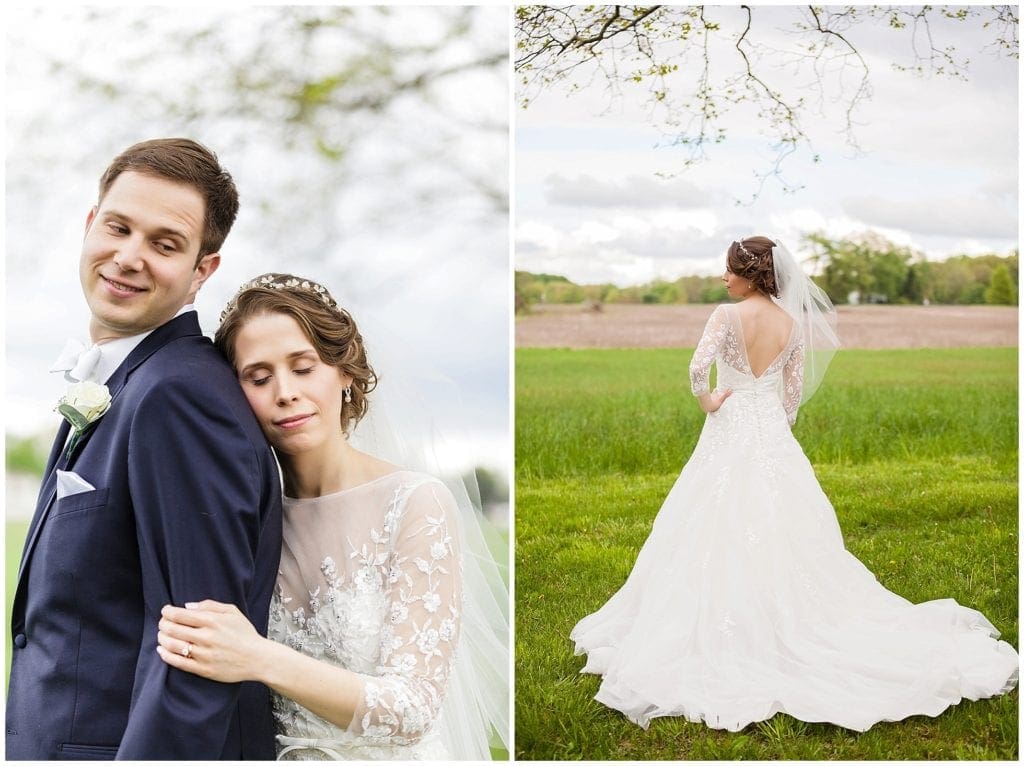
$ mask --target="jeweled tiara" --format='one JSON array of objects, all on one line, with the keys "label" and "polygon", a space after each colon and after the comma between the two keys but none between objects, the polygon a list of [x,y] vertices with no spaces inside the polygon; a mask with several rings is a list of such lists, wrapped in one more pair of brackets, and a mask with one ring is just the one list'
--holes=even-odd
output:
[{"label": "jeweled tiara", "polygon": [[753,253],[745,247],[742,240],[736,242],[738,250],[742,253],[749,259],[753,261],[762,259],[771,253],[771,248],[766,253],[759,255]]},{"label": "jeweled tiara", "polygon": [[323,304],[329,308],[337,308],[336,302],[330,295],[326,288],[320,284],[311,280],[298,278],[274,273],[267,273],[254,278],[242,285],[219,316],[222,323],[226,316],[235,309],[239,297],[248,290],[257,288],[279,290],[287,289],[307,291],[319,298]]}]

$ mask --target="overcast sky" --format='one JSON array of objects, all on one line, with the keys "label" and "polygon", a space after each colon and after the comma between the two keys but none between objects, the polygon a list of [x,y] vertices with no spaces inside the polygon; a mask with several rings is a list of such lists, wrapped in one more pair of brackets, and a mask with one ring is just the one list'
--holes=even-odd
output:
[{"label": "overcast sky", "polygon": [[[82,95],[72,79],[48,67],[46,55],[56,55],[73,68],[109,75],[116,87],[133,88],[143,76],[156,76],[172,98],[182,86],[198,86],[197,111],[218,92],[202,87],[234,49],[251,48],[262,23],[280,9],[213,5],[182,10],[170,6],[109,9],[103,14],[75,8],[35,7],[4,12],[7,40],[6,137],[6,432],[18,436],[54,430],[60,418],[52,410],[67,384],[47,370],[69,335],[86,336],[88,315],[76,274],[86,214],[95,200],[97,179],[111,158],[132,142],[164,135],[192,135],[213,147],[238,184],[242,201],[239,218],[222,251],[222,266],[200,293],[197,306],[204,331],[213,335],[222,307],[243,281],[268,270],[289,271],[322,281],[353,314],[366,336],[373,365],[375,339],[384,336],[402,344],[402,362],[424,378],[428,369],[455,382],[461,397],[441,396],[435,388],[420,391],[441,422],[466,438],[453,440],[453,459],[507,472],[511,457],[508,409],[509,236],[507,211],[482,188],[474,193],[472,174],[483,174],[501,193],[507,189],[509,92],[505,64],[445,77],[427,90],[427,104],[414,89],[377,113],[338,116],[346,159],[342,174],[272,136],[253,135],[245,146],[231,139],[238,127],[230,118],[204,122],[205,134],[194,135],[186,123],[152,101],[118,105]],[[441,19],[464,13],[469,32],[441,51],[421,55],[440,68],[507,52],[509,10],[501,7],[393,8],[386,17],[364,7],[352,10],[352,33],[333,51],[291,50],[263,39],[267,57],[278,56],[282,67],[309,67],[311,77],[351,61],[381,61],[380,44],[434,43],[446,31]],[[213,57],[173,55],[177,44],[195,29],[215,24],[228,32],[230,45]],[[145,55],[145,73],[125,62]],[[275,208],[262,204],[269,189]],[[418,62],[406,62],[410,77]]]},{"label": "overcast sky", "polygon": [[[755,189],[754,171],[767,167],[771,154],[753,119],[728,119],[726,142],[708,149],[710,160],[677,175],[684,152],[666,145],[665,132],[652,122],[642,100],[627,93],[622,100],[610,102],[599,82],[568,96],[564,87],[543,93],[516,115],[516,268],[564,275],[580,283],[612,282],[622,286],[692,274],[719,274],[727,247],[735,238],[759,234],[779,238],[801,256],[800,237],[815,230],[836,238],[871,230],[937,259],[953,254],[1007,253],[1017,245],[1018,101],[1018,62],[982,51],[991,34],[963,24],[942,24],[935,28],[937,46],[955,44],[972,59],[967,82],[893,71],[894,53],[905,64],[909,47],[883,25],[864,24],[848,33],[869,63],[873,96],[857,113],[860,154],[845,146],[836,109],[805,123],[822,161],[815,165],[805,152],[789,158],[783,168],[788,180],[804,187],[788,194],[770,179],[754,204],[735,205],[736,198],[749,199]],[[753,6],[756,30],[780,29],[794,18],[792,8]],[[712,7],[710,17],[729,28],[742,18],[737,7]],[[791,77],[764,61],[771,79]]]}]

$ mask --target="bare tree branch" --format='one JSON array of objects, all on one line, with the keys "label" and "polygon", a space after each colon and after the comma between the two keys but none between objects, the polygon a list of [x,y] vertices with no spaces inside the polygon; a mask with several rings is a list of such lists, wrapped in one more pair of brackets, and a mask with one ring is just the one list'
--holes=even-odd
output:
[{"label": "bare tree branch", "polygon": [[[819,161],[812,142],[813,123],[806,119],[816,110],[801,92],[816,92],[817,115],[824,116],[827,104],[840,104],[846,144],[854,151],[860,150],[856,134],[858,109],[871,97],[870,68],[852,36],[858,25],[885,22],[910,50],[911,64],[901,63],[894,51],[893,67],[907,72],[965,78],[970,61],[960,56],[955,45],[941,45],[936,38],[936,23],[972,23],[992,32],[994,53],[1017,58],[1017,17],[1015,6],[915,7],[885,6],[834,6],[774,7],[773,15],[791,14],[792,21],[769,28],[755,20],[752,6],[529,6],[517,7],[515,68],[518,74],[517,101],[525,109],[541,94],[561,88],[574,93],[596,85],[604,89],[609,108],[631,88],[643,90],[652,119],[666,129],[670,144],[689,148],[683,168],[708,158],[707,146],[725,142],[731,110],[753,108],[775,157],[766,168],[754,173],[760,182],[755,197],[769,178],[793,189],[780,175],[786,159],[801,150]],[[755,52],[792,68],[783,88],[772,86],[771,70]],[[779,46],[779,35],[788,33],[794,42]],[[736,55],[733,68],[724,44]]]}]

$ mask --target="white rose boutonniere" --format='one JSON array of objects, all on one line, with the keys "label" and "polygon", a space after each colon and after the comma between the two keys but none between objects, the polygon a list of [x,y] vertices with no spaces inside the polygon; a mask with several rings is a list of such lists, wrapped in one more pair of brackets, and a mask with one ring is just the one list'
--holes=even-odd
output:
[{"label": "white rose boutonniere", "polygon": [[67,448],[69,454],[75,444],[87,430],[107,412],[111,403],[111,396],[107,386],[90,381],[81,381],[70,386],[67,392],[60,400],[56,409],[69,423],[74,431]]}]

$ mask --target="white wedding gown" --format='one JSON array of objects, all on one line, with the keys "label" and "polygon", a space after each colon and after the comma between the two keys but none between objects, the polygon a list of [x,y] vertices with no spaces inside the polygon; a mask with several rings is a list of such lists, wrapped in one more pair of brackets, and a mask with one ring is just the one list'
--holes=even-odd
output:
[{"label": "white wedding gown", "polygon": [[884,588],[864,565],[845,549],[835,513],[791,431],[801,396],[803,345],[795,330],[783,351],[759,377],[753,374],[747,359],[739,316],[734,306],[722,305],[713,312],[690,365],[693,393],[707,392],[710,364],[717,363],[719,390],[734,390],[717,412],[708,415],[695,450],[666,499],[626,582],[599,611],[582,619],[571,633],[578,654],[589,654],[583,672],[603,675],[596,699],[644,727],[656,716],[679,716],[732,732],[782,712],[808,722],[828,722],[862,732],[880,721],[894,721],[918,714],[934,716],[964,698],[975,700],[1010,691],[1017,682],[1018,655],[983,615],[948,598],[915,605]]},{"label": "white wedding gown", "polygon": [[461,575],[454,498],[441,482],[426,474],[401,470],[347,490],[312,499],[285,498],[282,558],[276,592],[271,605],[269,637],[312,657],[358,672],[363,689],[358,710],[347,728],[336,727],[285,696],[273,695],[279,760],[447,760],[450,756],[442,737],[442,704],[453,664],[461,619]]}]

